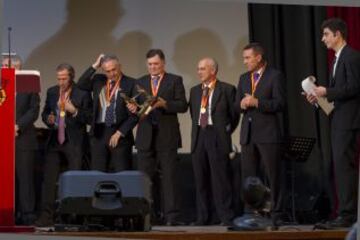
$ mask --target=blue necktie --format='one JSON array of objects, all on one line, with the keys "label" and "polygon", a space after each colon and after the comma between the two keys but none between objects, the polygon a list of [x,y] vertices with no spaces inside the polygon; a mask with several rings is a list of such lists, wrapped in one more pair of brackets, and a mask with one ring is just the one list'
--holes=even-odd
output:
[{"label": "blue necktie", "polygon": [[[105,115],[105,124],[107,127],[111,127],[112,124],[114,124],[115,114],[115,93],[114,95],[110,101],[110,105],[107,107]],[[115,83],[113,82],[115,81],[111,81],[110,84],[110,90],[109,92],[111,93],[113,89]]]},{"label": "blue necktie", "polygon": [[260,77],[260,74],[257,72],[254,73],[254,77],[255,85],[257,83]]},{"label": "blue necktie", "polygon": [[159,88],[158,87],[160,77],[157,75],[155,75],[151,77],[152,84],[155,89]]}]

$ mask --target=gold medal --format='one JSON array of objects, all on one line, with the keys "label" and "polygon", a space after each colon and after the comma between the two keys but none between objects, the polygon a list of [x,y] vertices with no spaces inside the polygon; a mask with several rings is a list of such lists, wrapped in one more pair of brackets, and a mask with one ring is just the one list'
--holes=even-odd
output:
[{"label": "gold medal", "polygon": [[201,107],[201,111],[200,109],[201,114],[204,114],[206,112],[206,108],[205,107]]},{"label": "gold medal", "polygon": [[60,117],[65,117],[65,111],[60,111]]}]

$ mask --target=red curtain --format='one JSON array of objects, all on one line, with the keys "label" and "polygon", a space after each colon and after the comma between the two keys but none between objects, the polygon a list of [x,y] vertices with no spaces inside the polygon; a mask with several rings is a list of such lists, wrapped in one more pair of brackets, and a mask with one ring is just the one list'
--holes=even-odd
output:
[{"label": "red curtain", "polygon": [[337,17],[342,19],[347,23],[348,27],[348,37],[347,41],[349,45],[356,49],[360,51],[360,8],[356,7],[328,7],[327,10],[327,15],[329,18],[332,17]]}]

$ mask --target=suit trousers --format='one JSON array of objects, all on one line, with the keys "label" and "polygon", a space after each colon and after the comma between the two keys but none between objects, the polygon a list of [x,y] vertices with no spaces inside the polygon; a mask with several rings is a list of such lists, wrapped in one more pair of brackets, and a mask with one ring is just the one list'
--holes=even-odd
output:
[{"label": "suit trousers", "polygon": [[[166,221],[178,221],[179,215],[179,194],[177,190],[178,188],[176,185],[177,161],[177,149],[168,148],[158,149],[154,147],[149,150],[138,150],[137,157],[137,165],[139,170],[147,174],[153,183],[152,196],[153,200],[155,200],[154,204],[158,206],[163,214]],[[159,137],[155,134],[153,141],[152,141],[155,146],[156,138]]]},{"label": "suit trousers", "polygon": [[234,217],[234,213],[232,209],[232,187],[230,179],[230,167],[229,156],[220,148],[218,143],[215,129],[211,126],[207,126],[206,128],[200,128],[195,149],[192,155],[192,160],[195,178],[197,202],[197,222],[210,223],[214,218],[212,215],[212,205],[214,204],[218,216],[222,222],[227,223]]},{"label": "suit trousers", "polygon": [[281,159],[281,143],[252,143],[250,140],[250,143],[241,146],[242,166],[242,181],[244,184],[247,177],[259,177],[268,182],[271,192],[271,200],[272,212],[280,212],[282,206],[280,193],[281,189],[280,183],[281,175],[280,167]]},{"label": "suit trousers", "polygon": [[36,154],[35,150],[24,150],[16,148],[16,163],[15,167],[16,171],[16,182],[17,202],[18,202],[16,211],[24,214],[33,213],[35,209],[35,199],[34,176],[34,162]]},{"label": "suit trousers", "polygon": [[356,219],[357,210],[358,182],[358,165],[359,149],[358,149],[360,137],[360,130],[336,130],[332,129],[331,135],[332,141],[332,150],[334,165],[336,186],[339,200],[339,215],[343,217],[351,217]]},{"label": "suit trousers", "polygon": [[91,169],[106,172],[110,172],[112,171],[117,172],[131,169],[132,155],[132,144],[130,144],[128,139],[121,137],[119,140],[118,144],[114,149],[109,146],[110,137],[115,133],[117,129],[113,127],[108,127],[103,124],[97,124],[96,127],[97,128],[96,133],[91,139]]},{"label": "suit trousers", "polygon": [[74,146],[70,142],[66,142],[62,145],[50,146],[46,154],[44,170],[44,178],[42,190],[42,210],[52,215],[54,210],[54,207],[56,196],[57,183],[60,172],[61,163],[63,159],[67,162],[67,166],[66,170],[81,170],[82,162],[82,148]]}]

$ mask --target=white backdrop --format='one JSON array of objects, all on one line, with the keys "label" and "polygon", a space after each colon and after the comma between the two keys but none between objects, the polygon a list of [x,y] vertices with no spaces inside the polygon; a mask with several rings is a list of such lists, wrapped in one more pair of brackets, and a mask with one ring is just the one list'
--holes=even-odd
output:
[{"label": "white backdrop", "polygon": [[[2,20],[2,50],[6,50],[8,45],[6,35],[6,28],[12,26],[12,50],[20,55],[25,63],[24,68],[41,70],[42,78],[42,98],[41,111],[45,100],[46,89],[56,83],[54,68],[61,62],[68,62],[74,66],[78,76],[93,62],[100,52],[113,53],[118,55],[123,64],[123,71],[130,76],[138,77],[146,73],[144,54],[150,48],[162,48],[165,52],[167,60],[167,71],[183,75],[188,97],[188,89],[198,83],[196,76],[196,64],[201,57],[208,56],[216,57],[220,66],[219,79],[237,85],[238,77],[244,70],[241,58],[241,49],[248,41],[248,28],[247,1],[243,0],[105,0],[58,0],[54,1],[44,0],[4,0]],[[187,113],[180,115],[180,120],[184,146],[183,151],[188,153],[190,142],[190,117]],[[324,1],[307,0],[299,1],[254,1],[253,2],[324,4]],[[327,4],[360,5],[359,1],[326,1]],[[238,129],[233,137],[235,143],[238,144]],[[44,126],[39,119],[35,125]]]}]

